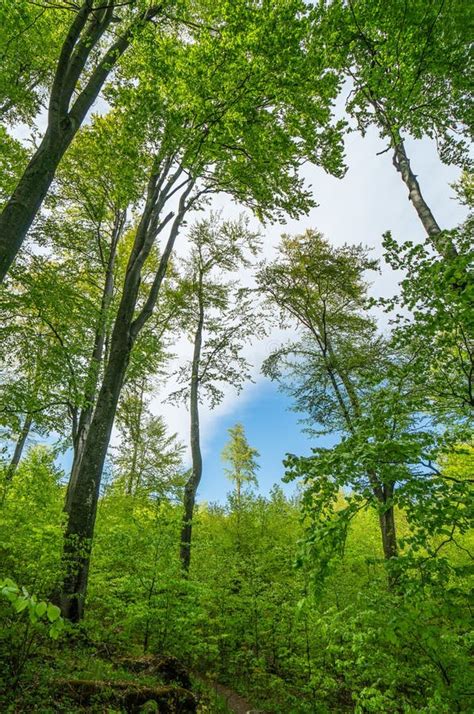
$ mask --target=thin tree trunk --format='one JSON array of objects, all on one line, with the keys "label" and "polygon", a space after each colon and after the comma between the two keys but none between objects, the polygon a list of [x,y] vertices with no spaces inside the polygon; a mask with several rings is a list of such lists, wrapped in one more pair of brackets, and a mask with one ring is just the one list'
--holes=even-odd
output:
[{"label": "thin tree trunk", "polygon": [[[331,362],[328,362],[323,348],[323,354],[325,359],[326,369],[329,375],[349,431],[354,434],[353,418],[360,417],[361,409],[358,396],[348,375],[340,368],[333,347],[324,329],[324,342]],[[392,484],[382,484],[374,471],[367,475],[374,495],[377,500],[382,511],[379,516],[379,522],[384,556],[386,560],[397,556],[398,550],[396,536],[395,518],[393,506],[386,507],[385,503],[392,500],[394,489]],[[347,395],[353,414],[349,413],[344,399],[334,376],[334,371],[338,375]],[[389,576],[389,586],[392,580]]]},{"label": "thin tree trunk", "polygon": [[31,415],[27,415],[24,422],[18,439],[16,443],[14,452],[10,463],[7,470],[7,477],[6,475],[7,482],[11,482],[14,476],[22,455],[26,441],[32,426],[33,420]]},{"label": "thin tree trunk", "polygon": [[133,346],[139,332],[152,313],[176,238],[187,207],[186,200],[193,186],[191,181],[181,197],[178,213],[173,223],[148,299],[138,317],[134,318],[143,265],[150,251],[158,231],[172,219],[170,213],[158,227],[159,213],[167,197],[159,198],[161,178],[155,173],[150,180],[147,201],[128,263],[121,300],[111,337],[110,357],[105,369],[102,383],[86,440],[69,509],[63,551],[63,560],[65,571],[60,601],[62,612],[67,619],[76,622],[82,619],[87,586],[90,557],[102,473],[120,394]]},{"label": "thin tree trunk", "polygon": [[[378,502],[380,511],[379,514],[379,524],[381,535],[382,545],[385,561],[398,556],[398,548],[396,534],[395,515],[392,503],[394,488],[393,484],[387,484],[381,485],[379,480],[375,472],[369,472],[368,476],[374,495]],[[389,575],[389,586],[393,584]],[[389,507],[386,503],[390,503]]]},{"label": "thin tree trunk", "polygon": [[180,556],[183,569],[186,575],[189,571],[191,557],[192,525],[196,495],[202,476],[202,457],[200,445],[199,410],[199,372],[202,343],[202,337],[204,322],[204,309],[202,297],[202,284],[199,295],[199,314],[197,326],[195,333],[190,392],[190,432],[192,463],[191,474],[185,486],[184,493],[184,510],[181,530],[180,551]]},{"label": "thin tree trunk", "polygon": [[[384,555],[387,560],[397,556],[398,550],[396,535],[396,530],[394,508],[392,503],[393,495],[393,484],[386,484],[383,489],[383,511],[380,515],[380,525],[382,536],[382,542]],[[391,504],[387,507],[387,503]]]},{"label": "thin tree trunk", "polygon": [[393,557],[397,557],[398,551],[397,545],[394,512],[393,506],[391,506],[380,515],[380,526],[382,537],[382,542],[385,560],[388,560]]},{"label": "thin tree trunk", "polygon": [[74,440],[74,452],[72,468],[66,495],[65,511],[69,512],[73,493],[76,483],[87,436],[92,419],[97,393],[101,365],[104,360],[104,349],[107,326],[107,317],[113,297],[114,287],[114,270],[118,245],[125,223],[125,211],[118,211],[115,216],[102,296],[95,335],[94,345],[88,370],[82,409]]},{"label": "thin tree trunk", "polygon": [[416,176],[412,171],[403,140],[399,130],[393,127],[390,119],[385,111],[383,104],[376,98],[371,90],[367,87],[367,94],[379,122],[389,139],[394,152],[392,159],[394,165],[408,189],[409,197],[427,234],[438,253],[447,259],[452,259],[458,256],[456,248],[450,237],[443,232],[423,196]]},{"label": "thin tree trunk", "polygon": [[406,153],[404,143],[400,137],[394,148],[393,162],[396,169],[400,174],[403,181],[408,189],[409,197],[426,232],[438,252],[447,259],[454,259],[458,254],[455,245],[449,237],[441,229],[421,192],[420,186],[416,176],[413,172],[410,165],[410,161]]},{"label": "thin tree trunk", "polygon": [[126,490],[127,494],[131,496],[139,487],[141,478],[137,468],[138,464],[138,456],[141,438],[141,424],[143,412],[143,406],[145,386],[143,381],[142,381],[140,393],[139,412],[138,412],[135,424],[136,429],[131,428],[131,437],[133,441],[133,449],[131,467],[127,486]]}]

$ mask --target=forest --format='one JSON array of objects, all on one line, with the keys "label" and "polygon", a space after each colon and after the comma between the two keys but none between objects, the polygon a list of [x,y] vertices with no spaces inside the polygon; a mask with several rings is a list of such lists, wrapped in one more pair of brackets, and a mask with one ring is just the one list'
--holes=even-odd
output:
[{"label": "forest", "polygon": [[[265,714],[398,713],[449,714],[474,711],[472,601],[474,498],[474,178],[472,161],[474,4],[466,0],[0,0],[0,712]],[[284,409],[266,412],[257,398],[264,387]],[[324,215],[340,220],[343,235],[332,235]],[[373,243],[354,227],[363,213]],[[280,466],[268,466],[264,439]],[[293,440],[292,423],[309,446]],[[210,440],[211,420],[223,443]]]}]

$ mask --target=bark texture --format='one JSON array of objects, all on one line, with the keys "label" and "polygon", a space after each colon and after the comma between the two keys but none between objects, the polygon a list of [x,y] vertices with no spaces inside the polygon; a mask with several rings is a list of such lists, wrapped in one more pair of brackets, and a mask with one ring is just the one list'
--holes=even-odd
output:
[{"label": "bark texture", "polygon": [[400,139],[394,148],[393,161],[394,165],[408,189],[409,197],[426,232],[438,252],[447,259],[455,258],[458,254],[455,246],[451,239],[442,231],[433,214],[430,208],[423,197],[419,183],[416,176],[413,172],[410,165],[410,161],[407,155],[403,141]]}]

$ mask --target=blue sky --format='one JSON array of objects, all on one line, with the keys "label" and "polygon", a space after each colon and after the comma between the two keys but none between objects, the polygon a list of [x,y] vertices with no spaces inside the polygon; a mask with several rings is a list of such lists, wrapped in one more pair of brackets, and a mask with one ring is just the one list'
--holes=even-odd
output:
[{"label": "blue sky", "polygon": [[[291,403],[287,396],[279,392],[274,384],[265,379],[249,400],[237,401],[232,412],[222,417],[206,444],[203,456],[203,475],[202,486],[199,492],[200,500],[211,501],[222,501],[232,488],[224,473],[224,465],[220,458],[221,451],[228,440],[227,430],[238,422],[243,423],[248,443],[258,450],[260,455],[258,459],[260,466],[257,475],[260,493],[267,494],[275,482],[280,482],[284,472],[282,462],[287,452],[299,455],[309,455],[314,441],[302,431],[302,425],[298,423],[299,415],[290,410]],[[291,484],[282,484],[285,491],[290,494],[294,488]]]}]

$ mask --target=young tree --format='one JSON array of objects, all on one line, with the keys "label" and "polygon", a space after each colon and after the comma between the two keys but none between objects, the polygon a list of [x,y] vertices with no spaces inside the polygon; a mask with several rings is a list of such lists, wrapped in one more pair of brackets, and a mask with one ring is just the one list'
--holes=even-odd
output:
[{"label": "young tree", "polygon": [[182,480],[182,459],[184,447],[178,442],[176,434],[169,435],[163,418],[155,416],[150,412],[147,381],[143,378],[137,382],[129,384],[124,389],[118,409],[116,422],[120,440],[113,457],[114,470],[116,471],[115,482],[121,486],[127,495],[145,494],[160,500],[176,491]]},{"label": "young tree", "polygon": [[180,553],[184,571],[188,573],[191,557],[192,523],[197,491],[202,478],[203,467],[200,441],[199,404],[206,400],[212,408],[219,404],[224,395],[221,387],[227,383],[239,391],[248,376],[249,365],[241,353],[243,346],[261,331],[258,314],[247,290],[238,287],[238,282],[228,277],[240,268],[249,266],[249,255],[254,255],[260,244],[259,236],[251,232],[242,218],[237,221],[220,221],[219,216],[212,213],[210,218],[195,224],[189,232],[190,253],[182,262],[184,270],[181,288],[181,298],[184,302],[178,321],[193,343],[193,358],[179,370],[178,380],[185,385],[171,396],[173,400],[183,399],[189,404],[192,469],[184,491],[184,506]]},{"label": "young tree", "polygon": [[242,491],[245,485],[258,485],[256,472],[260,467],[257,461],[259,452],[248,444],[243,425],[238,422],[235,426],[228,429],[230,439],[224,447],[221,454],[223,462],[229,464],[225,471],[226,475],[235,485],[237,510],[240,510]]}]

